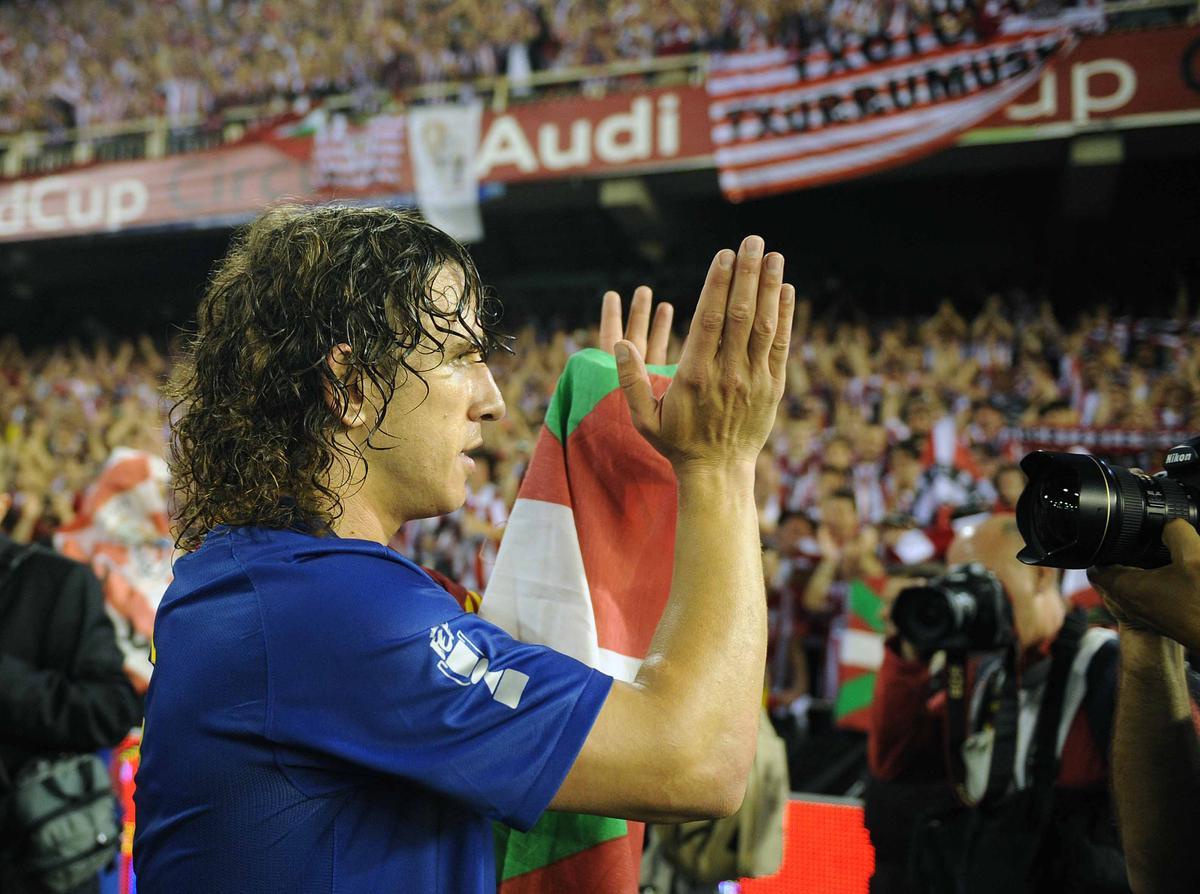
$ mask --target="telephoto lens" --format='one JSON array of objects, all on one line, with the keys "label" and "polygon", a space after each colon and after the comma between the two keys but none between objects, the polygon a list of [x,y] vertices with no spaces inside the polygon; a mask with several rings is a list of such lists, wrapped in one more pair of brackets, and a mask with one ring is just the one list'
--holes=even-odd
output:
[{"label": "telephoto lens", "polygon": [[1015,638],[1009,602],[998,579],[980,563],[958,566],[941,577],[931,579],[925,585],[904,589],[897,597],[890,614],[900,635],[922,653],[928,654],[941,650],[952,652],[982,651],[1003,648]]},{"label": "telephoto lens", "polygon": [[1180,518],[1200,528],[1200,437],[1172,449],[1164,463],[1164,472],[1154,475],[1113,465],[1088,455],[1037,451],[1026,456],[1020,464],[1029,481],[1017,504],[1016,517],[1025,546],[1017,556],[1025,564],[1076,569],[1113,563],[1149,569],[1167,564],[1171,558],[1162,541],[1162,530],[1169,519]]}]

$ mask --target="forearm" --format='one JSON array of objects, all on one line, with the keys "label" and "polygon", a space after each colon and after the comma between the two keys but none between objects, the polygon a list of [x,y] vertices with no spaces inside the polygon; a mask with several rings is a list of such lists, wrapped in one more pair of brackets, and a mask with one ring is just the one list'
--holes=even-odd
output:
[{"label": "forearm", "polygon": [[700,749],[688,759],[708,764],[714,773],[743,781],[753,759],[761,700],[767,624],[760,548],[753,495],[753,466],[722,472],[683,473],[679,477],[678,515],[671,594],[636,683],[652,701],[659,716],[664,742],[688,740]]},{"label": "forearm", "polygon": [[1135,891],[1195,890],[1200,882],[1200,856],[1194,844],[1195,830],[1200,827],[1200,748],[1193,723],[1186,681],[1183,648],[1171,640],[1141,631],[1123,628],[1121,635],[1121,668],[1113,749],[1113,789],[1131,884]]}]

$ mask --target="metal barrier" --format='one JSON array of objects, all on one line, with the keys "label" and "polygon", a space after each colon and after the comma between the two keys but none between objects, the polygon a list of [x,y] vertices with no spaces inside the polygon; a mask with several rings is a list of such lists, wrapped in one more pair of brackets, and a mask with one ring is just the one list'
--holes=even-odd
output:
[{"label": "metal barrier", "polygon": [[27,132],[0,138],[0,178],[43,175],[97,162],[150,159],[205,150],[241,140],[249,129],[270,124],[291,115],[304,115],[317,105],[331,113],[362,114],[401,109],[409,105],[477,97],[485,100],[496,113],[503,113],[511,105],[555,95],[597,97],[623,90],[682,84],[703,84],[708,56],[700,53],[534,73],[518,79],[499,77],[421,85],[395,93],[367,90],[315,100],[306,96],[290,100],[280,97],[261,104],[229,107],[215,116],[180,119],[150,118],[55,132]]}]

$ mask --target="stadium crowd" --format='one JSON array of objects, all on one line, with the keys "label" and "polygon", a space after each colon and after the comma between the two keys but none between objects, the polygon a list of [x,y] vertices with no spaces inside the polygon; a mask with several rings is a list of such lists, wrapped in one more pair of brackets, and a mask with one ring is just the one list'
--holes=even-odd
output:
[{"label": "stadium crowd", "polygon": [[531,73],[698,51],[760,48],[766,45],[807,46],[826,31],[870,33],[885,25],[926,21],[936,13],[940,29],[958,33],[966,7],[935,12],[927,0],[756,0],[734,4],[720,0],[624,0],[615,4],[584,0],[341,0],[331,3],[266,0],[119,0],[107,4],[18,0],[0,5],[0,135],[30,130],[59,133],[66,129],[161,116],[178,125],[189,124],[232,107],[276,98],[318,97],[367,89],[401,90],[405,87],[507,74],[519,95],[521,81]]},{"label": "stadium crowd", "polygon": [[[953,536],[953,518],[976,511],[1011,511],[1025,481],[1016,463],[1022,454],[1018,427],[1036,425],[1072,429],[1186,429],[1200,424],[1200,323],[1183,308],[1171,319],[1131,321],[1101,309],[1083,314],[1073,327],[1062,327],[1047,304],[1007,303],[996,295],[970,320],[945,301],[932,317],[867,324],[826,321],[806,301],[799,304],[786,400],[759,466],[758,497],[773,611],[771,678],[775,706],[803,711],[810,696],[828,696],[837,680],[823,667],[829,636],[835,636],[846,581],[890,575],[898,587],[910,567],[941,559]],[[19,541],[43,540],[77,517],[86,489],[116,447],[129,447],[163,455],[168,411],[158,388],[170,369],[170,352],[147,337],[86,349],[78,344],[26,352],[11,335],[0,342],[0,417],[6,421],[0,448],[0,485],[15,497],[3,527]],[[530,324],[516,334],[513,353],[494,358],[493,367],[509,409],[477,461],[466,506],[448,516],[411,523],[396,536],[397,549],[481,592],[558,377],[569,354],[594,342],[590,331],[543,333]],[[1162,456],[1124,454],[1118,460],[1155,469]]]}]

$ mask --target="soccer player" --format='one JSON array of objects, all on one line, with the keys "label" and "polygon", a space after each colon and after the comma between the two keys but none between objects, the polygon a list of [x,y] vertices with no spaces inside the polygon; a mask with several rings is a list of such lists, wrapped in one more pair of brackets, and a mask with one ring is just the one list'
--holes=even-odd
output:
[{"label": "soccer player", "polygon": [[755,748],[766,638],[765,602],[753,484],[755,460],[771,428],[783,388],[795,294],[783,281],[783,258],[754,236],[716,255],[708,271],[676,376],[662,398],[654,398],[640,349],[627,338],[615,343],[618,376],[636,428],[672,463],[678,482],[678,520],[671,596],[643,667],[630,685],[549,649],[519,642],[459,606],[418,567],[384,545],[405,521],[452,511],[462,504],[473,451],[505,406],[485,361],[499,343],[493,304],[464,248],[416,216],[383,208],[287,208],[266,213],[242,234],[216,273],[198,311],[198,331],[173,388],[178,399],[172,454],[179,545],[186,551],[158,611],[136,802],[135,867],[143,894],[237,892],[490,892],[496,889],[490,818],[527,829],[546,808],[652,821],[672,821],[731,814],[740,804]]}]

